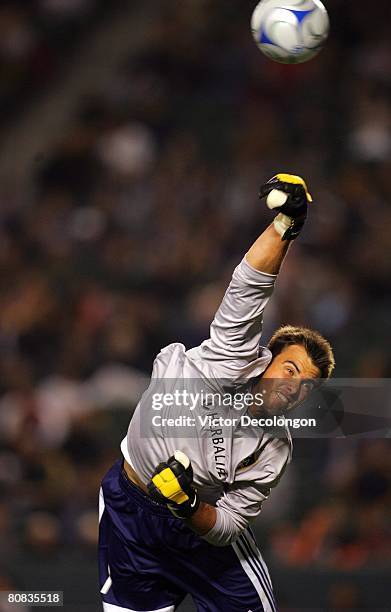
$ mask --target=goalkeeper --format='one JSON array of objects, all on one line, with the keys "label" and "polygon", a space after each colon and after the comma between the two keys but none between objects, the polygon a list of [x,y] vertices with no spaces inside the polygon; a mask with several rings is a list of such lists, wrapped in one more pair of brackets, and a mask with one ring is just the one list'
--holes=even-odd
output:
[{"label": "goalkeeper", "polygon": [[[312,199],[301,177],[279,173],[261,188],[260,197],[277,212],[274,222],[260,235],[235,270],[230,284],[210,328],[210,337],[199,346],[188,350],[177,342],[164,348],[155,359],[150,387],[141,398],[121,447],[123,458],[113,466],[103,480],[100,496],[100,585],[104,612],[160,611],[172,612],[190,592],[199,611],[218,612],[276,612],[276,606],[270,576],[250,528],[250,523],[260,512],[262,504],[281,477],[291,457],[291,438],[287,427],[278,432],[257,427],[251,436],[238,425],[225,424],[217,430],[196,417],[212,414],[214,418],[238,412],[223,406],[216,408],[201,402],[191,411],[198,428],[196,436],[179,438],[169,426],[154,427],[150,418],[153,389],[158,385],[166,391],[202,383],[204,389],[221,394],[243,388],[263,394],[264,404],[245,407],[238,413],[257,417],[285,414],[304,399],[319,379],[329,377],[335,363],[329,343],[318,332],[305,328],[286,326],[276,330],[267,348],[259,345],[263,311],[272,293],[275,280],[291,242],[298,236],[306,220],[308,204]],[[160,413],[163,418],[181,414],[178,406],[166,405]]]}]

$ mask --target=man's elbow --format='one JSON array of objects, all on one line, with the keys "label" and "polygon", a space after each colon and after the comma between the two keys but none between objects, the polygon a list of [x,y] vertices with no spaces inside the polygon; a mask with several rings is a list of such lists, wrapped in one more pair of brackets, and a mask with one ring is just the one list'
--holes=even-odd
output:
[{"label": "man's elbow", "polygon": [[217,512],[216,520],[215,524],[211,530],[201,537],[214,546],[221,547],[228,546],[234,543],[239,537],[242,534],[248,523],[243,517],[234,517],[230,514],[219,509]]},{"label": "man's elbow", "polygon": [[240,532],[228,535],[229,536],[210,536],[206,534],[202,537],[210,544],[217,547],[225,547],[230,545],[234,543],[238,539],[242,532],[242,529]]}]

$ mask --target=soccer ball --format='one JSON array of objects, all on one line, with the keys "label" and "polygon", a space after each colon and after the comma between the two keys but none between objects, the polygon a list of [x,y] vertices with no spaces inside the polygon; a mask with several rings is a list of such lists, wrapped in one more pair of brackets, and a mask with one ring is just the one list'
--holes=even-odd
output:
[{"label": "soccer ball", "polygon": [[253,36],[258,47],[266,56],[275,61],[288,64],[303,63],[317,55],[322,48],[327,38],[329,30],[329,20],[327,12],[320,0],[261,0],[254,10],[251,20],[251,27]]}]

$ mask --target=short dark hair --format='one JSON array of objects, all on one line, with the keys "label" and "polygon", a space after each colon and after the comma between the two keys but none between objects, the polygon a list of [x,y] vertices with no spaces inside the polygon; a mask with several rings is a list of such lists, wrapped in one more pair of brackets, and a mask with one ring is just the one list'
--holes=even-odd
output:
[{"label": "short dark hair", "polygon": [[314,364],[320,371],[321,378],[329,378],[335,366],[335,362],[332,348],[330,344],[318,331],[303,327],[298,327],[287,325],[279,328],[273,335],[268,344],[268,347],[272,353],[273,358],[277,355],[287,346],[296,344],[303,346]]}]

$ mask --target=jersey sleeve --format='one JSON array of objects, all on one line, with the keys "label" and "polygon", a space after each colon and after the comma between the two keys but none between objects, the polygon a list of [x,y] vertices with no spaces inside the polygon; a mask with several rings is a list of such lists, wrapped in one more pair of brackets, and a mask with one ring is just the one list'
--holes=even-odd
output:
[{"label": "jersey sleeve", "polygon": [[225,546],[233,543],[247,527],[249,523],[257,517],[261,511],[263,502],[267,499],[271,491],[278,483],[291,459],[291,441],[275,439],[268,447],[267,451],[258,463],[256,467],[251,469],[254,479],[250,481],[235,481],[231,486],[216,503],[216,522],[212,529],[202,537],[215,546]]},{"label": "jersey sleeve", "polygon": [[271,358],[270,352],[266,348],[259,356],[259,343],[261,338],[263,313],[267,303],[273,291],[276,276],[258,271],[249,264],[244,258],[234,271],[232,280],[210,327],[210,337],[199,346],[187,352],[189,357],[204,364],[204,369],[209,368],[212,376],[231,379],[245,379],[250,377],[260,375],[267,365]]},{"label": "jersey sleeve", "polygon": [[268,492],[263,493],[256,487],[252,486],[227,492],[218,501],[216,507],[216,521],[214,527],[202,537],[211,544],[217,546],[226,546],[232,544],[241,534],[246,528],[251,520],[259,514],[263,502],[268,496]]}]

